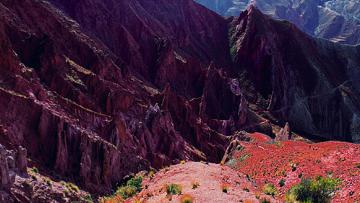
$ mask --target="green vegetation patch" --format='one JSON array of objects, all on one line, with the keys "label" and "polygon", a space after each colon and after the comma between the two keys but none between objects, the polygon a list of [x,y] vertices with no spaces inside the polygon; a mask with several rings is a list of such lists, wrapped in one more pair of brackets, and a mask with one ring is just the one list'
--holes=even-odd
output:
[{"label": "green vegetation patch", "polygon": [[166,186],[166,191],[168,195],[178,195],[182,193],[182,187],[180,185],[176,184],[171,184]]},{"label": "green vegetation patch", "polygon": [[320,176],[313,179],[304,179],[298,184],[294,186],[287,192],[286,197],[286,201],[290,203],[300,202],[309,203],[314,203],[319,202],[321,203],[326,202],[324,203],[329,202],[341,183],[342,182],[338,179],[328,177],[326,178]]},{"label": "green vegetation patch", "polygon": [[127,199],[134,196],[142,190],[142,183],[143,179],[142,176],[136,176],[127,181],[126,185],[118,187],[116,191],[116,194],[120,195],[123,199]]},{"label": "green vegetation patch", "polygon": [[277,194],[277,190],[273,184],[265,184],[263,188],[263,192],[267,195],[275,196]]}]

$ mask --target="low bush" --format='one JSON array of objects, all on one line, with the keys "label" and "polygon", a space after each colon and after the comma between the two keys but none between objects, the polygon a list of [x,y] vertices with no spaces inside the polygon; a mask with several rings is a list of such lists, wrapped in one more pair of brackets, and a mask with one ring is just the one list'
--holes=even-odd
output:
[{"label": "low bush", "polygon": [[180,200],[181,203],[193,203],[194,201],[193,197],[190,195],[186,194],[182,196]]},{"label": "low bush", "polygon": [[228,186],[226,185],[222,185],[222,192],[224,193],[228,193]]},{"label": "low bush", "polygon": [[181,194],[182,190],[181,186],[177,184],[171,184],[166,186],[166,191],[168,195],[177,195]]},{"label": "low bush", "polygon": [[285,180],[283,179],[282,178],[279,182],[279,186],[281,187],[285,186]]},{"label": "low bush", "polygon": [[127,181],[126,185],[117,188],[116,194],[120,195],[123,199],[127,199],[134,196],[139,192],[142,190],[142,182],[143,178],[141,176],[137,176]]},{"label": "low bush", "polygon": [[277,190],[273,184],[265,184],[263,188],[263,192],[267,195],[275,196],[277,194]]},{"label": "low bush", "polygon": [[39,171],[35,166],[30,169],[31,171],[32,172],[37,174],[38,172],[39,174]]},{"label": "low bush", "polygon": [[192,189],[195,189],[199,187],[201,185],[197,182],[193,182],[192,185]]},{"label": "low bush", "polygon": [[313,179],[304,179],[298,184],[294,186],[290,189],[286,195],[286,198],[287,202],[291,203],[300,202],[313,203],[318,202],[322,203],[325,202],[330,202],[331,198],[334,194],[341,182],[339,179],[331,178],[330,177],[326,178],[320,176]]},{"label": "low bush", "polygon": [[270,200],[266,199],[262,199],[261,198],[260,203],[270,203]]}]

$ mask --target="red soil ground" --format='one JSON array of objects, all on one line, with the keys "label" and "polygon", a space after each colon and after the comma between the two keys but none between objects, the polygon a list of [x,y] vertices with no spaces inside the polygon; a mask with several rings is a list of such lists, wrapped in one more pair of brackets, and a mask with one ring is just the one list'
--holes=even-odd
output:
[{"label": "red soil ground", "polygon": [[[228,203],[237,202],[259,202],[259,199],[266,199],[272,202],[279,202],[272,198],[263,194],[261,194],[252,182],[248,181],[245,175],[236,171],[235,171],[227,166],[222,166],[218,164],[209,164],[197,162],[188,162],[183,164],[179,164],[162,170],[155,175],[152,179],[146,178],[143,183],[144,190],[136,198],[142,202],[153,203],[172,202],[176,203],[181,202],[181,198],[185,195],[192,197],[194,202],[199,203],[224,202]],[[181,186],[182,190],[182,194],[180,195],[167,196],[166,185],[170,184],[177,184]],[[198,187],[193,190],[193,183],[198,183]],[[227,193],[223,192],[223,187],[227,187]]]},{"label": "red soil ground", "polygon": [[[360,201],[360,145],[341,142],[325,142],[314,144],[310,144],[303,142],[295,141],[273,142],[268,136],[257,133],[251,134],[252,142],[242,142],[242,148],[235,153],[231,161],[227,162],[228,165],[240,172],[248,175],[260,188],[266,183],[271,183],[275,185],[279,192],[278,199],[282,199],[290,188],[295,184],[301,182],[301,177],[306,178],[312,178],[320,175],[325,177],[328,176],[341,179],[342,183],[339,189],[333,198],[333,202],[355,202]],[[281,179],[285,180],[285,185],[282,187],[278,186]]]},{"label": "red soil ground", "polygon": [[[300,182],[302,178],[312,178],[318,176],[337,178],[341,180],[341,184],[338,190],[333,197],[332,202],[347,202],[351,203],[360,201],[360,145],[341,142],[325,142],[312,144],[301,141],[284,141],[278,142],[274,141],[268,136],[258,133],[250,134],[251,141],[247,142],[241,142],[242,147],[238,148],[225,165],[199,162],[189,162],[168,167],[159,171],[152,177],[146,176],[142,184],[143,190],[134,198],[125,202],[136,202],[157,203],[168,202],[179,203],[184,196],[192,197],[193,202],[200,203],[225,202],[227,203],[240,202],[260,202],[263,198],[272,202],[285,202],[285,194],[292,186]],[[179,195],[167,196],[166,187],[168,184],[177,184],[181,186],[183,192]],[[278,193],[274,198],[269,196],[265,195],[261,188],[267,183],[272,183],[276,188]],[[119,199],[113,198],[105,203],[124,202]],[[278,185],[281,179],[286,183],[282,186]],[[198,183],[198,187],[193,189],[194,183]],[[227,193],[223,192],[223,187],[227,187]]]}]

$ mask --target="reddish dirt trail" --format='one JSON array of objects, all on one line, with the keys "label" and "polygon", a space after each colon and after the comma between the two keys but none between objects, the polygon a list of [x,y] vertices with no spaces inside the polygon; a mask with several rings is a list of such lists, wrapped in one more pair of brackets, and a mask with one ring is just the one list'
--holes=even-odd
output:
[{"label": "reddish dirt trail", "polygon": [[[193,198],[194,202],[200,203],[221,202],[258,202],[258,199],[267,199],[276,202],[273,198],[261,194],[253,184],[252,182],[248,181],[245,175],[234,170],[226,166],[222,166],[218,164],[207,164],[199,162],[186,162],[188,163],[172,166],[162,170],[156,174],[154,178],[145,180],[143,186],[146,188],[139,194],[137,198],[142,199],[149,203],[154,202],[158,203],[162,202],[179,202],[183,195],[189,195]],[[170,197],[167,196],[165,187],[170,184],[179,184],[182,188],[182,195],[173,195],[169,201]],[[192,189],[194,183],[198,183],[199,185],[196,189]],[[223,192],[223,187],[227,187],[227,193]]]}]

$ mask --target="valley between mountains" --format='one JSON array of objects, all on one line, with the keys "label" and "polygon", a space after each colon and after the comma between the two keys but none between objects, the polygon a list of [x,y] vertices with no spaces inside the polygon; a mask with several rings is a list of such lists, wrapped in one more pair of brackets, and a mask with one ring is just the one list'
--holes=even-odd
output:
[{"label": "valley between mountains", "polygon": [[[264,14],[252,4],[237,16],[223,17],[191,0],[0,0],[0,202],[99,202],[103,203],[132,202],[323,202],[360,202],[360,149],[358,145],[360,139],[360,46],[342,44],[310,36],[288,21],[276,19]],[[315,196],[313,190],[306,190],[307,185],[316,185],[315,192]],[[302,191],[307,198],[299,197]]]}]

